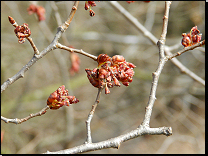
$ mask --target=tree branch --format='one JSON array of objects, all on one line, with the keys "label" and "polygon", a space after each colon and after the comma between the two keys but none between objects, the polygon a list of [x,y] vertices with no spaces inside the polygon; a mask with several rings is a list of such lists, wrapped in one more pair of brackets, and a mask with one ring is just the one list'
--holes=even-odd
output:
[{"label": "tree branch", "polygon": [[90,128],[90,124],[94,114],[96,108],[99,102],[100,96],[103,89],[104,88],[98,88],[98,92],[95,102],[92,106],[92,108],[88,116],[88,119],[86,121],[87,137],[85,144],[86,143],[92,143],[91,132]]},{"label": "tree branch", "polygon": [[[111,6],[112,6],[122,15],[140,31],[146,37],[154,44],[156,45],[157,43],[157,38],[150,32],[134,17],[124,8],[117,2],[115,1],[110,1]],[[203,85],[205,85],[205,81],[197,75],[191,71],[181,63],[178,59],[174,58],[170,61],[176,66],[184,73],[191,77],[191,78],[195,80]],[[168,55],[172,55],[172,54],[166,47],[165,49],[165,54]]]},{"label": "tree branch", "polygon": [[81,48],[80,50],[78,49],[71,48],[63,45],[59,43],[57,44],[57,48],[66,50],[70,52],[73,52],[81,54],[90,58],[94,60],[95,61],[97,61],[97,56],[95,56],[86,52],[84,52]]},{"label": "tree branch", "polygon": [[127,133],[114,138],[108,139],[110,140],[102,141],[97,143],[93,143],[85,144],[68,149],[54,152],[47,151],[47,152],[43,154],[76,154],[81,153],[98,150],[110,148],[119,148],[121,144],[122,143],[131,139],[133,139],[143,135],[164,135],[168,136],[172,135],[172,128],[170,127],[166,127],[152,128],[140,126],[138,128]]},{"label": "tree branch", "polygon": [[2,116],[1,115],[1,120],[2,120],[6,123],[8,123],[21,124],[21,123],[26,121],[34,117],[40,116],[46,113],[49,108],[49,106],[47,106],[44,108],[39,112],[34,114],[30,114],[30,115],[24,118],[20,119],[16,118],[14,119],[9,119]]},{"label": "tree branch", "polygon": [[188,51],[192,50],[198,47],[205,45],[205,40],[202,41],[194,45],[187,47],[182,50],[166,57],[170,60],[175,57],[179,56],[184,53]]},{"label": "tree branch", "polygon": [[159,41],[158,40],[159,54],[159,58],[160,58],[159,62],[158,67],[155,72],[152,73],[153,79],[150,94],[148,103],[146,109],[146,111],[144,119],[142,123],[143,126],[145,126],[149,127],[150,119],[155,100],[156,100],[156,91],[158,83],[159,77],[163,68],[165,64],[168,60],[165,56],[164,53],[164,47],[166,38],[168,22],[169,11],[171,3],[170,0],[169,2],[165,2],[165,14],[163,18],[163,24],[161,37]]},{"label": "tree branch", "polygon": [[73,18],[78,6],[78,2],[76,0],[72,8],[72,10],[69,16],[69,17],[63,25],[57,28],[57,32],[53,40],[50,45],[43,50],[39,55],[35,54],[31,60],[16,74],[12,77],[7,79],[1,86],[1,93],[13,83],[19,79],[19,78],[23,78],[26,71],[40,59],[45,55],[51,51],[58,48],[57,47],[56,45],[57,45],[60,38],[63,32],[67,29]]}]

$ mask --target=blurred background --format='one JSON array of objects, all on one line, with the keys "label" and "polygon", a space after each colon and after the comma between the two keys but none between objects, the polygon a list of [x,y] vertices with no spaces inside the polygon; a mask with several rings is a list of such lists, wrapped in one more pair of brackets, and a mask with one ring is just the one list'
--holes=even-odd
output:
[{"label": "blurred background", "polygon": [[[38,112],[46,105],[47,97],[60,86],[65,85],[71,95],[76,96],[80,102],[57,110],[49,110],[44,116],[36,117],[18,125],[1,122],[1,133],[3,137],[1,145],[1,153],[42,153],[48,151],[55,151],[73,147],[83,144],[86,139],[86,127],[85,122],[97,95],[97,89],[90,84],[86,75],[85,68],[93,69],[97,66],[96,62],[89,58],[79,55],[81,63],[79,72],[71,76],[69,70],[71,66],[70,53],[63,50],[54,50],[42,58],[27,71],[24,78],[18,80],[1,94],[1,115],[8,118],[23,118],[32,113]],[[152,79],[152,73],[156,70],[158,63],[158,47],[154,45],[146,38],[107,2],[96,2],[97,6],[92,8],[95,13],[94,17],[89,17],[89,12],[84,9],[85,2],[80,2],[76,13],[69,27],[60,40],[62,44],[83,50],[97,56],[102,53],[112,56],[118,54],[124,56],[127,61],[136,65],[133,81],[129,86],[114,87],[110,89],[111,93],[106,96],[103,92],[91,123],[92,137],[93,142],[98,142],[122,135],[138,127],[143,120],[146,106],[148,101]],[[157,100],[154,105],[150,123],[150,127],[170,126],[173,130],[173,135],[169,137],[163,136],[144,136],[122,143],[119,149],[105,149],[88,153],[97,154],[101,153],[105,154],[112,153],[118,154],[168,153],[205,153],[205,87],[180,71],[175,65],[168,61],[165,65],[160,77],[156,95]],[[46,20],[39,22],[36,14],[29,15],[27,9],[31,3],[15,1],[1,2],[1,84],[14,75],[33,57],[33,50],[27,40],[24,44],[19,44],[14,32],[14,27],[8,22],[8,16],[13,17],[19,25],[27,22],[32,33],[31,37],[40,52],[51,43],[57,31],[57,27],[65,21],[70,13],[73,3],[64,1],[56,2],[43,1],[34,3],[45,8],[46,12]],[[172,54],[184,48],[180,43],[182,38],[181,33],[189,33],[192,27],[197,25],[202,34],[202,40],[205,39],[205,1],[179,1],[171,3],[166,44],[169,46],[178,45]],[[119,3],[145,26],[157,38],[161,36],[165,2],[136,2],[129,4],[124,1]],[[204,46],[176,57],[189,69],[205,80],[205,50]]]}]

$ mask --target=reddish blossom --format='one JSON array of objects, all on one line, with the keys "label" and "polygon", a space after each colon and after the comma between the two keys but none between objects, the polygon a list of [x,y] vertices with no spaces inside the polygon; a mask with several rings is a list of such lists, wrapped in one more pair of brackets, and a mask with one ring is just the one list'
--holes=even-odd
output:
[{"label": "reddish blossom", "polygon": [[183,33],[182,36],[183,37],[181,43],[184,47],[192,46],[193,45],[200,42],[201,40],[201,38],[202,34],[198,34],[201,32],[197,29],[197,26],[196,26],[192,28],[190,32],[191,33],[185,34],[187,33]]},{"label": "reddish blossom", "polygon": [[87,72],[87,76],[90,82],[93,86],[97,88],[101,88],[105,87],[105,94],[109,94],[110,92],[109,88],[111,88],[114,86],[120,86],[119,80],[123,85],[128,86],[130,82],[132,82],[134,74],[133,68],[137,67],[133,64],[128,62],[126,62],[124,57],[120,55],[116,55],[111,58],[106,54],[100,54],[97,59],[98,65],[98,67],[93,69],[94,70],[86,69],[84,70]]},{"label": "reddish blossom", "polygon": [[29,15],[34,14],[32,13],[36,13],[38,17],[39,22],[40,21],[45,20],[45,8],[44,7],[33,4],[31,4],[27,9]]},{"label": "reddish blossom", "polygon": [[95,16],[95,12],[94,11],[90,9],[90,11],[89,12],[91,17]]},{"label": "reddish blossom", "polygon": [[91,17],[95,16],[95,12],[90,8],[95,6],[96,6],[96,5],[95,1],[86,1],[85,4],[84,9],[86,10],[90,9],[89,12],[89,13]]},{"label": "reddish blossom", "polygon": [[79,71],[80,67],[80,59],[78,55],[79,54],[77,54],[73,52],[71,54],[71,58],[70,56],[71,60],[71,67],[69,71],[70,71],[70,73],[72,76]]},{"label": "reddish blossom", "polygon": [[15,33],[18,39],[19,39],[18,42],[22,44],[23,43],[25,42],[25,38],[30,36],[31,34],[31,32],[29,28],[27,23],[23,23],[23,25],[19,26],[17,26],[14,30]]},{"label": "reddish blossom", "polygon": [[58,109],[63,106],[66,105],[64,106],[69,106],[69,103],[72,104],[79,102],[79,100],[74,97],[76,96],[70,96],[69,97],[67,88],[65,91],[65,86],[63,85],[61,86],[57,89],[57,90],[50,94],[50,95],[47,101],[47,105],[51,108],[49,109]]}]

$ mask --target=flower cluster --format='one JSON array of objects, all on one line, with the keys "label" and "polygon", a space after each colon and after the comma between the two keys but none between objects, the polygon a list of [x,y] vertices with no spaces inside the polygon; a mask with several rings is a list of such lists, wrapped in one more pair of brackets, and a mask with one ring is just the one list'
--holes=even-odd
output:
[{"label": "flower cluster", "polygon": [[63,85],[61,86],[57,89],[57,90],[50,94],[50,95],[47,101],[47,105],[51,108],[49,109],[58,109],[64,105],[69,106],[69,102],[71,104],[79,102],[79,100],[74,97],[76,96],[70,96],[69,97],[67,88],[65,91],[65,86]]},{"label": "flower cluster", "polygon": [[45,20],[45,8],[44,7],[33,4],[31,4],[27,9],[29,15],[34,14],[32,13],[36,13],[38,17],[39,22],[40,21]]},{"label": "flower cluster", "polygon": [[95,12],[91,9],[91,7],[96,6],[96,5],[95,1],[86,1],[85,4],[85,8],[84,6],[85,10],[88,10],[90,7],[90,9],[89,12],[91,17],[95,16]]},{"label": "flower cluster", "polygon": [[181,43],[184,47],[192,46],[193,45],[200,42],[201,40],[201,38],[202,34],[198,34],[201,32],[197,29],[197,26],[196,26],[192,28],[189,34],[183,33],[182,35],[183,37]]},{"label": "flower cluster", "polygon": [[22,44],[23,43],[25,42],[25,38],[30,36],[31,34],[31,32],[29,28],[27,23],[23,23],[23,25],[19,26],[18,25],[12,17],[8,16],[10,23],[15,27],[14,31],[18,39],[19,39],[18,42]]},{"label": "flower cluster", "polygon": [[84,70],[87,72],[87,76],[90,82],[94,87],[101,88],[105,87],[105,94],[109,94],[110,92],[109,88],[111,88],[114,86],[120,86],[119,80],[123,85],[127,86],[132,82],[134,74],[133,68],[137,67],[133,64],[128,62],[126,62],[124,57],[120,55],[116,55],[111,58],[106,54],[100,54],[97,59],[98,65],[98,67],[93,69],[94,70],[86,69]]}]

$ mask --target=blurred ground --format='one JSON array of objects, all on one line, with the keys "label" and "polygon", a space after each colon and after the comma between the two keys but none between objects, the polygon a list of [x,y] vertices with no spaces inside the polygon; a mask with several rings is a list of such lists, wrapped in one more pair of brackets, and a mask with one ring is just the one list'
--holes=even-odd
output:
[{"label": "blurred ground", "polygon": [[[98,92],[88,81],[84,68],[94,69],[97,63],[88,58],[80,55],[81,65],[79,73],[74,76],[70,76],[68,70],[70,66],[70,55],[67,51],[55,50],[46,55],[27,71],[24,78],[17,81],[4,91],[1,96],[1,114],[8,118],[22,118],[39,111],[45,106],[48,96],[60,86],[64,84],[71,94],[75,96],[81,101],[75,105],[57,110],[50,110],[43,116],[34,118],[19,125],[1,123],[1,131],[5,133],[1,146],[1,153],[42,153],[48,151],[56,151],[76,146],[82,144],[86,138],[86,132],[85,121]],[[122,86],[110,89],[111,93],[107,96],[103,92],[91,124],[93,142],[99,142],[128,132],[138,127],[143,120],[145,108],[148,101],[153,72],[155,71],[158,63],[158,48],[145,38],[107,2],[96,2],[97,6],[92,8],[96,12],[94,17],[89,17],[89,12],[84,10],[84,2],[80,2],[78,9],[70,25],[65,34],[69,44],[78,49],[82,49],[91,54],[98,55],[104,52],[110,56],[117,54],[123,55],[127,61],[136,64],[134,79],[129,87]],[[173,130],[173,135],[169,137],[163,136],[144,136],[122,143],[119,149],[106,149],[89,153],[123,153],[129,154],[134,153],[144,154],[149,153],[177,153],[181,154],[192,153],[205,153],[205,87],[184,74],[169,61],[165,66],[161,74],[156,95],[157,99],[154,106],[150,124],[151,127],[171,126]],[[36,15],[28,15],[27,10],[30,2],[8,1],[1,3],[1,84],[18,72],[33,56],[33,52],[29,43],[19,44],[14,32],[14,27],[8,22],[8,16],[12,16],[19,24],[28,23],[32,33],[31,37],[40,51],[47,47],[52,40],[58,26],[50,1],[37,2],[46,9],[46,24],[38,23]],[[199,1],[178,1],[171,4],[166,45],[170,46],[181,43],[181,33],[188,33],[193,26],[197,25],[202,34],[202,39],[205,39],[205,2]],[[125,8],[159,39],[161,33],[165,2],[137,2],[129,4],[125,2],[118,2]],[[178,58],[186,67],[205,80],[205,53],[199,48],[182,55]],[[56,3],[63,23],[70,13],[73,2],[66,2],[62,1]],[[174,53],[184,47],[180,46]],[[59,43],[67,42],[61,39]]]}]

